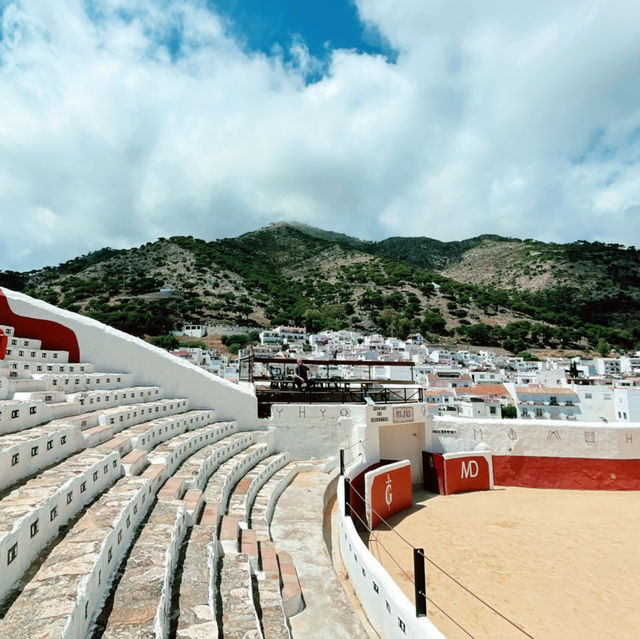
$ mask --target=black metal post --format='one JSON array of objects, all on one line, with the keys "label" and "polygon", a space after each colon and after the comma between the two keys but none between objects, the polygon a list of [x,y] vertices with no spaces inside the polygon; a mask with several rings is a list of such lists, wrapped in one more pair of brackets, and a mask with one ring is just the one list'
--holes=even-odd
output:
[{"label": "black metal post", "polygon": [[340,475],[342,476],[344,475],[345,467],[345,451],[344,449],[340,449]]},{"label": "black metal post", "polygon": [[347,478],[345,478],[344,486],[345,502],[345,517],[351,517],[351,507],[350,500],[351,496],[350,491],[350,480]]},{"label": "black metal post", "polygon": [[414,548],[413,552],[414,562],[414,573],[415,595],[416,617],[427,617],[426,580],[425,573],[424,550],[422,549]]}]

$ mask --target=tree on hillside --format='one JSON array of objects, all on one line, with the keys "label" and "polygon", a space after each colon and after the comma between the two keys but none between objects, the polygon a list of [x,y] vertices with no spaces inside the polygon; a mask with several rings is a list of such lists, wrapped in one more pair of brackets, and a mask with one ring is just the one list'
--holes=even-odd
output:
[{"label": "tree on hillside", "polygon": [[602,357],[606,357],[610,354],[611,350],[611,345],[604,338],[600,338],[597,345],[597,351]]},{"label": "tree on hillside", "polygon": [[167,334],[151,338],[150,343],[155,346],[169,350],[176,350],[179,346],[179,341],[175,336],[171,334]]}]

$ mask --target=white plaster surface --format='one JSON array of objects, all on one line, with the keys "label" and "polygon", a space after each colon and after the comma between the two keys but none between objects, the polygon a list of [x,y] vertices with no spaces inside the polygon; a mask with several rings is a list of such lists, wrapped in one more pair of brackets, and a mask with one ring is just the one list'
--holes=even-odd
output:
[{"label": "white plaster surface", "polygon": [[[426,450],[438,450],[438,442],[449,438],[460,438],[486,444],[494,455],[532,456],[570,458],[611,459],[640,459],[640,424],[633,424],[555,421],[547,420],[469,420],[462,418],[435,417],[431,423],[432,428],[427,428]],[[446,434],[432,432],[435,430],[451,432]]]},{"label": "white plaster surface", "polygon": [[[416,618],[415,607],[408,599],[363,543],[350,518],[344,516],[344,482],[341,477],[338,484],[338,510],[340,549],[344,565],[349,575],[351,583],[369,619],[380,635],[385,639],[404,639],[410,638],[437,639],[445,639],[438,629],[426,618]],[[349,476],[354,476],[360,471],[350,469]],[[377,593],[373,586],[374,582],[378,588]],[[404,631],[400,623],[404,623]]]},{"label": "white plaster surface", "polygon": [[36,300],[20,293],[2,288],[13,312],[20,315],[60,322],[75,332],[79,345],[81,359],[89,360],[100,370],[110,372],[126,371],[131,372],[137,385],[156,384],[162,385],[168,395],[177,397],[189,396],[195,408],[216,408],[220,419],[239,419],[247,426],[255,426],[257,419],[257,403],[255,395],[228,381],[224,380],[139,339],[90,319],[55,307],[40,300]]}]

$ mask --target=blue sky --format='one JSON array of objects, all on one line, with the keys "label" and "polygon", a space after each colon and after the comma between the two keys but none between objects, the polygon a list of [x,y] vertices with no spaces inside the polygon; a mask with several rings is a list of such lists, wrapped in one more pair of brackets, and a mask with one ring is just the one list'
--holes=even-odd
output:
[{"label": "blue sky", "polygon": [[210,7],[221,14],[228,23],[230,33],[246,46],[247,51],[258,51],[270,55],[277,47],[283,51],[285,58],[289,58],[288,52],[292,42],[303,41],[311,55],[327,63],[333,49],[352,49],[360,53],[385,55],[392,59],[395,55],[374,27],[366,28],[359,19],[355,2],[344,0],[324,0],[320,2],[313,0],[217,0],[209,3]]},{"label": "blue sky", "polygon": [[515,4],[497,0],[384,0],[259,2],[251,0],[0,0],[0,238],[0,268],[23,270],[56,263],[105,246],[122,248],[173,235],[193,235],[207,240],[241,234],[279,220],[294,220],[372,240],[397,235],[421,235],[451,241],[485,233],[562,242],[584,239],[640,246],[640,4],[619,0],[524,0]]}]

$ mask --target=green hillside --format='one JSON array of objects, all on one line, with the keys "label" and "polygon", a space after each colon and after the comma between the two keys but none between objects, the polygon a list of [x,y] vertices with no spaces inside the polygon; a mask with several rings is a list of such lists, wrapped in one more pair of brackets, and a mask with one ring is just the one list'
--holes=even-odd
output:
[{"label": "green hillside", "polygon": [[127,250],[103,249],[59,265],[24,273],[0,272],[0,284],[79,312],[136,335],[160,335],[187,322],[244,324],[259,327],[284,323],[304,325],[310,330],[350,328],[400,336],[419,331],[433,340],[502,347],[516,353],[535,348],[618,349],[635,350],[640,343],[640,259],[636,249],[598,243],[553,244],[487,235],[459,242],[442,242],[428,238],[390,238],[381,242],[369,242],[299,224],[279,223],[238,237],[208,242],[190,237],[172,237]]}]

